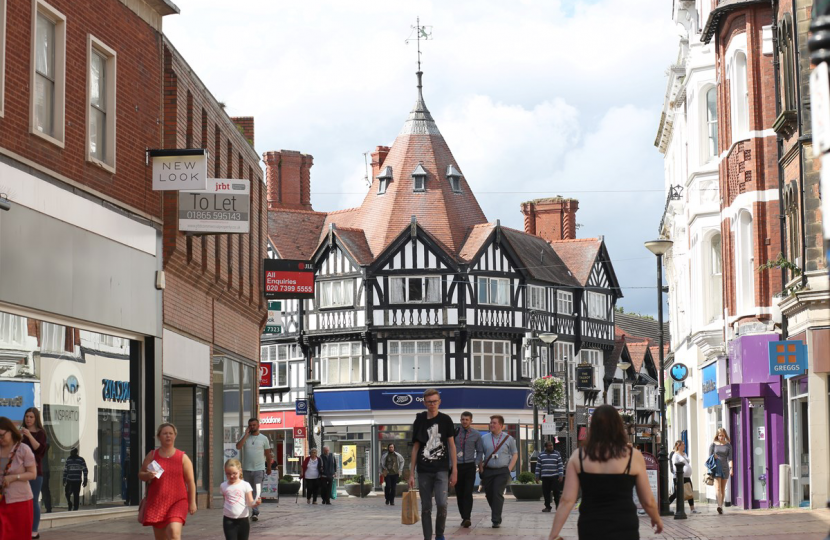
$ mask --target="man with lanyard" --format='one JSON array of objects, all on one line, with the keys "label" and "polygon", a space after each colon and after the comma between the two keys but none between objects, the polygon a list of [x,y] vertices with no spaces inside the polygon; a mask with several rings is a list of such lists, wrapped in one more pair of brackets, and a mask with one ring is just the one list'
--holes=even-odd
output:
[{"label": "man with lanyard", "polygon": [[551,492],[553,492],[553,496],[557,509],[560,501],[560,488],[564,478],[563,474],[564,470],[563,462],[560,453],[554,449],[554,445],[552,441],[546,441],[544,451],[539,454],[535,472],[537,482],[541,479],[545,504],[544,512],[551,512]]},{"label": "man with lanyard", "polygon": [[481,454],[476,449],[481,438],[480,433],[471,427],[473,413],[466,411],[461,414],[461,427],[456,431],[455,442],[457,453],[458,472],[456,488],[457,504],[462,520],[461,526],[468,529],[471,525],[471,513],[473,505],[473,494],[476,472],[481,461]]},{"label": "man with lanyard", "polygon": [[504,492],[507,484],[511,478],[510,473],[513,469],[518,458],[518,454],[515,439],[503,431],[504,425],[504,418],[500,415],[492,415],[490,419],[490,434],[480,438],[478,450],[482,456],[483,460],[479,468],[481,476],[481,482],[484,487],[486,498],[491,509],[492,528],[499,528],[502,521],[502,512],[504,501]]},{"label": "man with lanyard", "polygon": [[[272,456],[269,438],[259,433],[259,421],[255,418],[251,418],[248,423],[248,428],[235,447],[242,452],[243,479],[250,484],[253,489],[254,500],[259,498],[261,486],[265,475],[271,475]],[[258,521],[259,508],[255,506],[252,510],[252,521]]]},{"label": "man with lanyard", "polygon": [[432,527],[431,512],[433,495],[437,508],[435,526],[435,540],[444,540],[444,531],[447,514],[448,494],[449,486],[455,486],[457,478],[457,457],[454,439],[454,424],[449,416],[439,412],[440,398],[439,392],[434,389],[427,389],[423,395],[424,403],[428,411],[417,414],[412,427],[412,436],[411,473],[409,479],[409,488],[415,489],[414,471],[418,473],[418,483],[421,499],[421,517],[424,540],[432,540]]}]

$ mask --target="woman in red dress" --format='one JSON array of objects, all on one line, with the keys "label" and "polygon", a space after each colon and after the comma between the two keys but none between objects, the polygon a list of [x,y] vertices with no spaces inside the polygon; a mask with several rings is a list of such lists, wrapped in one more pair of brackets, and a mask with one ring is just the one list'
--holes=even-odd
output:
[{"label": "woman in red dress", "polygon": [[155,540],[179,540],[188,512],[192,515],[197,512],[196,489],[192,462],[181,450],[177,450],[174,445],[177,433],[175,426],[169,423],[162,423],[156,432],[161,446],[147,455],[139,472],[139,479],[149,483],[143,525],[153,527]]}]

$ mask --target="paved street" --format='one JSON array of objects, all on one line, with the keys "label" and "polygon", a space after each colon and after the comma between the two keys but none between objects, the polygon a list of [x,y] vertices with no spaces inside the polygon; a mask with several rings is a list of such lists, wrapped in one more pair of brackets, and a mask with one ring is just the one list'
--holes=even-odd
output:
[{"label": "paved street", "polygon": [[[301,498],[299,506],[291,499],[283,499],[281,504],[264,504],[260,521],[252,525],[251,539],[270,539],[291,540],[303,538],[335,538],[344,540],[421,539],[421,525],[410,526],[400,525],[400,506],[390,507],[384,505],[382,497],[360,499],[340,497],[330,507],[307,505]],[[664,533],[659,536],[653,534],[646,520],[641,520],[641,537],[649,538],[715,540],[728,538],[732,540],[751,539],[823,540],[830,529],[830,510],[808,511],[800,509],[742,511],[729,508],[724,516],[717,515],[714,506],[700,505],[701,514],[692,516],[686,521],[666,520]],[[486,502],[481,494],[476,497],[472,529],[460,529],[454,499],[450,499],[450,516],[446,533],[448,537],[476,537],[484,539],[495,536],[507,538],[546,539],[552,520],[552,514],[541,514],[542,502],[515,502],[508,494],[502,528],[492,529],[488,518]],[[100,540],[104,539],[135,540],[152,538],[151,532],[143,528],[132,517],[102,522],[96,522],[41,531],[43,540]],[[189,520],[183,538],[205,540],[219,540],[223,538],[221,526],[221,508],[200,512]],[[576,511],[569,520],[562,537],[576,540]]]}]

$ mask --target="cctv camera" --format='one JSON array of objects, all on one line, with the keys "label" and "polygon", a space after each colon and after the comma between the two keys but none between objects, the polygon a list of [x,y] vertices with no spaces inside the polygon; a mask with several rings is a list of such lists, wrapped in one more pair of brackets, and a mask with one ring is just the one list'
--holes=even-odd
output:
[{"label": "cctv camera", "polygon": [[1,195],[0,196],[0,210],[2,210],[7,211],[11,209],[11,204],[9,200],[5,196]]}]

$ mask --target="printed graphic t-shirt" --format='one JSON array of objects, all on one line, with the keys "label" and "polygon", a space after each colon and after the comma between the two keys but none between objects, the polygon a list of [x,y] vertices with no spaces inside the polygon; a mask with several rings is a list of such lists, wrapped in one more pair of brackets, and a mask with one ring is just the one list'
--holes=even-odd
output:
[{"label": "printed graphic t-shirt", "polygon": [[244,471],[255,471],[266,470],[265,455],[265,450],[271,448],[269,439],[261,433],[255,436],[249,435],[244,444],[242,455],[242,463]]},{"label": "printed graphic t-shirt", "polygon": [[240,481],[232,485],[225,481],[219,486],[224,499],[223,516],[234,519],[247,518],[249,514],[249,509],[246,503],[246,494],[254,492],[251,486],[247,481]]},{"label": "printed graphic t-shirt", "polygon": [[454,424],[449,416],[440,412],[432,419],[427,418],[427,411],[417,414],[412,430],[413,431],[412,442],[420,443],[416,464],[417,472],[433,472],[449,470],[450,462],[448,441],[454,436]]}]

